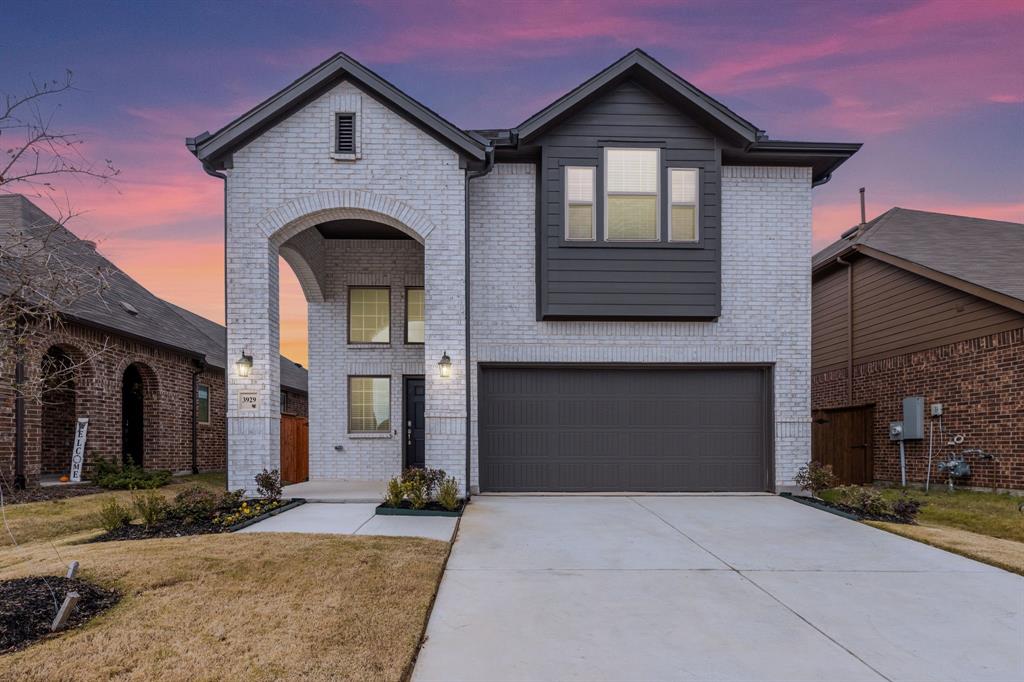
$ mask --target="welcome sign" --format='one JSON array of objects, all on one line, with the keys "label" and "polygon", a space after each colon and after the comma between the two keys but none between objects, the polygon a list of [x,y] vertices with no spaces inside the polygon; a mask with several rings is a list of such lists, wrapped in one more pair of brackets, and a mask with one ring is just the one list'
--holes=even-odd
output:
[{"label": "welcome sign", "polygon": [[73,482],[80,482],[84,460],[86,441],[89,421],[88,417],[82,417],[77,420],[76,432],[72,455],[70,480]]}]

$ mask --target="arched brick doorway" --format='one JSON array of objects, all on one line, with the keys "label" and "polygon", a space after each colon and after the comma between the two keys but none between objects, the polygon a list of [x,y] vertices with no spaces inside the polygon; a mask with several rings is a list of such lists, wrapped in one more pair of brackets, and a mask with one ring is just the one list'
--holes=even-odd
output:
[{"label": "arched brick doorway", "polygon": [[124,465],[130,465],[143,466],[145,454],[145,387],[142,373],[138,364],[133,363],[124,370],[122,381],[122,460]]}]

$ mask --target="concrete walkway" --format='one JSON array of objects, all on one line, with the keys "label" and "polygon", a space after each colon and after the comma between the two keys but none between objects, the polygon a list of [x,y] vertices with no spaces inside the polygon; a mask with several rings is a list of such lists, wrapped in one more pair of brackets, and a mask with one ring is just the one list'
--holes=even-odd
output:
[{"label": "concrete walkway", "polygon": [[316,479],[284,486],[282,495],[287,498],[300,498],[312,502],[351,503],[379,503],[383,500],[387,485],[387,481],[379,480]]},{"label": "concrete walkway", "polygon": [[375,516],[376,503],[370,504],[354,503],[348,504],[308,503],[242,529],[239,533],[270,532],[280,532],[373,535],[418,537],[450,541],[458,519],[450,517]]},{"label": "concrete walkway", "polygon": [[479,497],[475,498],[463,518],[413,675],[415,682],[469,680],[936,680],[1024,680],[1024,578],[773,496],[727,497]]}]

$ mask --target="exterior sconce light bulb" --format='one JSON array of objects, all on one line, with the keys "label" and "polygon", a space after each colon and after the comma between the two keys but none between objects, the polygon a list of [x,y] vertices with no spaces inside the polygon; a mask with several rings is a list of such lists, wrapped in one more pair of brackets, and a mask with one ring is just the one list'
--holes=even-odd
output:
[{"label": "exterior sconce light bulb", "polygon": [[253,360],[252,356],[248,355],[243,351],[242,356],[235,362],[236,366],[237,372],[240,377],[247,377],[250,375],[253,364]]},{"label": "exterior sconce light bulb", "polygon": [[452,361],[446,351],[445,351],[441,359],[438,364],[440,376],[444,378],[450,377],[452,365]]}]

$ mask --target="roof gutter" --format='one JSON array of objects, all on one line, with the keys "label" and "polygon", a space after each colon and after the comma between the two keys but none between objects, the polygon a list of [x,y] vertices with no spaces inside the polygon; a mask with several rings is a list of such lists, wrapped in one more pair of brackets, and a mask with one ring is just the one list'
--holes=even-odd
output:
[{"label": "roof gutter", "polygon": [[466,406],[465,441],[465,494],[467,502],[471,496],[472,404],[471,384],[472,370],[471,345],[471,257],[470,185],[470,181],[487,175],[493,170],[495,159],[495,147],[489,144],[485,149],[485,163],[483,169],[478,171],[466,170],[464,217],[465,221],[464,232],[464,288],[465,342],[465,384]]}]

